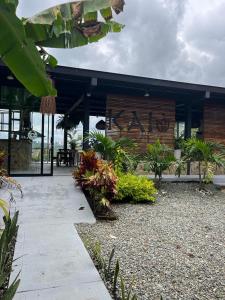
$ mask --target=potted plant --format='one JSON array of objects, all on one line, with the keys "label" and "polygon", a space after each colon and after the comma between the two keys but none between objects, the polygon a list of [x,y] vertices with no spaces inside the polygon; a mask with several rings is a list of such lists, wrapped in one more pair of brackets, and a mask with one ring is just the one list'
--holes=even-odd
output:
[{"label": "potted plant", "polygon": [[77,142],[75,139],[73,139],[69,141],[71,151],[72,150],[76,150]]},{"label": "potted plant", "polygon": [[182,136],[181,136],[175,139],[175,141],[174,158],[175,156],[176,160],[180,160],[181,158],[182,149],[183,143],[184,140]]}]

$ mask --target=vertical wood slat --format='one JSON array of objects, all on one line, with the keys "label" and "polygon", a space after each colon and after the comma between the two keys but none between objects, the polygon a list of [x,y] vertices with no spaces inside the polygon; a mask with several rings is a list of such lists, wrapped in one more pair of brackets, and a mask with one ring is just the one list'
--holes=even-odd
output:
[{"label": "vertical wood slat", "polygon": [[147,144],[155,142],[158,139],[169,146],[173,147],[174,145],[175,112],[175,100],[171,100],[158,98],[153,98],[135,97],[125,96],[109,95],[107,99],[106,110],[106,123],[107,125],[106,134],[114,139],[117,139],[124,136],[134,139],[138,144],[141,151],[145,151]]},{"label": "vertical wood slat", "polygon": [[203,129],[203,135],[205,140],[210,140],[219,142],[223,144],[225,144],[225,104],[213,101],[207,100],[209,101],[205,101],[204,108]]}]

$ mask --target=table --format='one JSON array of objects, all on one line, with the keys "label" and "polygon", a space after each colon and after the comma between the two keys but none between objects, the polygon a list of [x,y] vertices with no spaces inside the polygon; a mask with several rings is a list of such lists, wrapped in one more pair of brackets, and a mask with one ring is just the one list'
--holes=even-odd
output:
[{"label": "table", "polygon": [[61,166],[62,163],[67,166],[71,167],[74,166],[75,154],[75,150],[72,150],[68,149],[70,150],[59,149],[58,153],[57,151],[56,163],[57,161],[57,166]]}]

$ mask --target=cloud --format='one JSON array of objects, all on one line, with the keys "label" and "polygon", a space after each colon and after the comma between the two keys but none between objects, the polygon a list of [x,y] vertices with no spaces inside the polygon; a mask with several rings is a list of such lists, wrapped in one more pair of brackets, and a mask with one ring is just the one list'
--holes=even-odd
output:
[{"label": "cloud", "polygon": [[[217,84],[225,86],[225,64],[223,59],[225,47],[225,20],[221,12],[225,11],[225,0],[153,0],[149,1],[145,0],[127,0],[125,9],[123,14],[116,16],[116,20],[126,25],[125,29],[120,34],[110,34],[104,39],[95,44],[93,44],[80,48],[64,50],[51,49],[51,52],[59,59],[59,64],[69,66],[150,77],[182,81],[194,82],[210,84]],[[22,0],[18,11],[20,15],[31,15],[41,9],[63,2],[53,0],[41,1]]]},{"label": "cloud", "polygon": [[224,59],[225,45],[225,20],[221,12],[225,12],[225,1],[216,1],[214,5],[209,8],[206,13],[195,14],[193,18],[193,22],[186,27],[183,34],[189,54],[190,59],[194,61],[201,67],[202,73],[202,81],[205,82],[216,85],[225,85],[225,63]]}]

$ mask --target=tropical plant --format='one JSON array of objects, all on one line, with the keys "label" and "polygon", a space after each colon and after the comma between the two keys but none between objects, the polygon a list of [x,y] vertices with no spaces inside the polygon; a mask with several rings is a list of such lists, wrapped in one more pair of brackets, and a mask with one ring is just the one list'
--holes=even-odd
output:
[{"label": "tropical plant", "polygon": [[115,160],[116,150],[119,148],[124,150],[125,151],[128,149],[132,150],[136,147],[136,143],[132,140],[128,138],[124,137],[121,138],[115,141],[112,138],[105,135],[97,131],[93,131],[89,133],[89,134],[85,139],[89,141],[90,147],[93,148],[96,152],[100,153],[103,159],[113,162]]},{"label": "tropical plant", "polygon": [[117,174],[124,173],[132,173],[136,170],[139,163],[142,159],[142,155],[133,153],[131,154],[119,147],[115,150],[115,155],[114,166]]},{"label": "tropical plant", "polygon": [[[1,173],[0,175],[0,188],[5,187],[10,195],[10,199],[13,203],[14,199],[13,195],[11,191],[11,190],[15,189],[19,191],[21,195],[21,197],[23,197],[23,193],[21,185],[14,179],[12,177],[5,175],[5,174],[4,170],[2,174]],[[0,174],[1,172],[1,170],[0,169]]]},{"label": "tropical plant", "polygon": [[104,280],[106,280],[106,281],[110,279],[110,277],[112,270],[112,263],[114,256],[115,252],[115,248],[113,248],[109,256],[109,259],[107,260],[106,261],[102,254],[101,244],[98,242],[96,242],[92,248],[93,255],[98,266],[98,268],[102,270],[103,272]]},{"label": "tropical plant", "polygon": [[210,141],[206,141],[195,138],[191,138],[186,141],[184,145],[185,156],[187,160],[192,161],[196,161],[198,162],[198,166],[199,178],[200,185],[205,182],[204,181],[208,182],[210,177],[212,179],[213,175],[212,174],[212,165],[216,166],[217,167],[224,167],[225,165],[225,148],[222,144],[215,142]]},{"label": "tropical plant", "polygon": [[175,160],[175,158],[171,150],[167,145],[163,144],[162,145],[158,139],[156,142],[147,146],[147,153],[145,158],[147,162],[146,166],[145,166],[148,171],[150,171],[154,172],[155,178],[156,179],[158,178],[159,181],[161,181],[163,172],[169,168]]},{"label": "tropical plant", "polygon": [[57,122],[56,127],[57,129],[61,129],[69,131],[76,129],[80,122],[80,120],[83,120],[83,113],[81,114],[76,114],[76,116],[68,115],[63,115],[59,116]]},{"label": "tropical plant", "polygon": [[112,199],[115,197],[116,193],[116,187],[117,177],[113,168],[112,165],[105,162],[101,160],[98,160],[97,167],[98,165],[97,169],[94,174],[87,172],[84,177],[83,186],[90,194],[93,202],[94,202],[94,210],[97,211],[102,211],[103,208],[109,208],[111,204]]},{"label": "tropical plant", "polygon": [[182,171],[185,171],[186,167],[187,160],[186,162],[185,158],[182,157],[181,159],[176,159],[173,164],[173,165],[175,169],[175,176],[178,176],[180,178]]},{"label": "tropical plant", "polygon": [[4,151],[0,151],[0,170],[5,160],[5,158],[6,156]]},{"label": "tropical plant", "polygon": [[83,142],[83,140],[82,135],[78,134],[77,135],[77,131],[76,129],[72,129],[67,132],[68,142],[70,146],[71,149],[76,149],[74,148],[78,147],[80,148]]},{"label": "tropical plant", "polygon": [[91,150],[86,152],[81,153],[80,160],[80,164],[78,169],[74,171],[73,176],[75,180],[76,178],[77,183],[82,187],[84,187],[85,181],[85,174],[86,176],[88,171],[90,175],[94,174],[98,169],[98,160],[94,151]]},{"label": "tropical plant", "polygon": [[132,282],[129,286],[127,290],[125,283],[125,282],[122,276],[120,276],[120,282],[121,296],[121,300],[137,300],[137,298],[136,294],[132,295],[131,292],[132,294]]},{"label": "tropical plant", "polygon": [[14,247],[16,235],[17,235],[18,227],[17,223],[18,221],[18,212],[16,212],[13,218],[8,217],[8,218],[4,217],[5,228],[4,229],[1,235],[0,240],[0,296],[2,300],[9,300],[13,299],[20,282],[17,275],[13,282],[12,282],[10,286],[8,286],[8,285],[10,274],[12,270],[12,257],[13,255],[11,249]]},{"label": "tropical plant", "polygon": [[8,205],[6,201],[2,199],[0,199],[0,207],[2,210],[6,218],[10,217],[9,216],[9,214]]},{"label": "tropical plant", "polygon": [[103,159],[110,161],[114,161],[115,154],[115,150],[117,146],[115,141],[101,133],[97,131],[91,131],[88,136],[85,137],[85,141],[88,141],[89,143],[90,148],[94,149],[94,151],[100,154]]},{"label": "tropical plant", "polygon": [[112,200],[116,193],[116,188],[117,177],[112,165],[112,164],[106,162],[102,160],[96,158],[96,155],[94,151],[89,151],[81,153],[81,162],[79,168],[75,171],[73,175],[77,182],[84,190],[88,192],[90,196],[92,201],[92,205],[95,212],[102,210],[104,208],[109,208]]},{"label": "tropical plant", "polygon": [[183,149],[184,139],[184,138],[185,137],[181,136],[175,139],[175,149]]},{"label": "tropical plant", "polygon": [[[110,32],[120,32],[124,26],[113,21],[112,9],[117,13],[123,12],[124,0],[98,0],[92,1],[86,0],[71,2],[59,5],[44,11],[30,18],[23,18],[21,19],[16,16],[16,11],[18,4],[18,0],[0,0],[0,57],[9,68],[18,80],[34,95],[38,97],[43,96],[56,96],[57,92],[47,74],[46,73],[46,63],[54,68],[57,64],[57,60],[51,55],[46,52],[42,47],[65,48],[72,48],[86,45],[97,41],[104,37]],[[98,19],[101,14],[101,21]]]},{"label": "tropical plant", "polygon": [[157,191],[154,185],[153,181],[149,180],[147,177],[143,176],[137,176],[129,173],[127,174],[120,174],[119,177],[116,187],[117,192],[114,199],[118,201],[129,201],[133,203],[148,202],[154,202],[156,197]]},{"label": "tropical plant", "polygon": [[90,251],[96,266],[105,282],[109,287],[115,299],[126,300],[137,300],[137,295],[132,293],[132,288],[133,282],[130,283],[127,289],[124,279],[122,275],[120,273],[120,263],[118,259],[117,258],[116,263],[112,263],[114,262],[115,250],[115,248],[113,248],[109,255],[109,259],[105,258],[102,252],[102,248],[100,243],[96,242],[95,244],[90,244],[89,242],[85,244],[89,249]]}]

